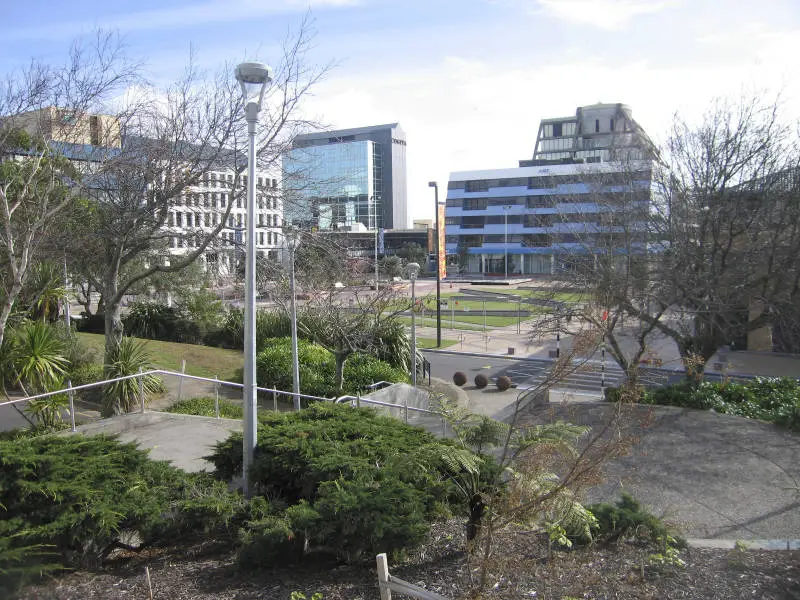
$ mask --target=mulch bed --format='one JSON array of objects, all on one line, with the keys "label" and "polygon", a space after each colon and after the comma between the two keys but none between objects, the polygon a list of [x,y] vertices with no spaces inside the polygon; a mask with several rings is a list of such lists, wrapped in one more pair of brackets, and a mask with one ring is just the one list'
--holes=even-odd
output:
[{"label": "mulch bed", "polygon": [[[494,556],[504,557],[491,563],[484,598],[588,599],[718,599],[722,600],[749,599],[800,600],[800,551],[742,551],[691,549],[681,552],[685,568],[665,567],[658,571],[649,565],[648,557],[654,550],[636,542],[625,542],[606,548],[597,546],[555,553],[547,560],[547,550],[538,537],[530,534],[499,534]],[[198,542],[182,548],[172,547],[118,555],[102,570],[91,572],[80,571],[63,575],[24,589],[21,599],[146,599],[150,597],[144,567],[149,568],[154,600],[212,599],[216,600],[269,598],[288,600],[295,590],[308,596],[319,591],[325,600],[368,600],[379,598],[374,562],[347,566],[322,557],[303,565],[277,568],[266,565],[259,571],[238,571],[233,553],[208,542]],[[425,545],[402,558],[390,558],[390,573],[454,599],[467,596],[471,580],[478,577],[478,565],[463,552],[463,526],[457,521],[435,524]]]}]

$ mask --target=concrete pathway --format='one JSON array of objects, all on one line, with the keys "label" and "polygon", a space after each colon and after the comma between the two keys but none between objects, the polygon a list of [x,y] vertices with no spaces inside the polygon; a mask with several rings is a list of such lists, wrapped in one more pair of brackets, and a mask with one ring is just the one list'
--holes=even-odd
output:
[{"label": "concrete pathway", "polygon": [[157,460],[168,460],[175,466],[190,472],[205,470],[211,470],[211,464],[201,457],[208,455],[215,444],[226,439],[235,431],[242,431],[242,421],[157,412],[145,412],[144,414],[134,413],[101,420],[79,426],[76,432],[86,435],[118,435],[120,440],[126,442],[136,441],[142,448],[149,449],[151,457]]}]

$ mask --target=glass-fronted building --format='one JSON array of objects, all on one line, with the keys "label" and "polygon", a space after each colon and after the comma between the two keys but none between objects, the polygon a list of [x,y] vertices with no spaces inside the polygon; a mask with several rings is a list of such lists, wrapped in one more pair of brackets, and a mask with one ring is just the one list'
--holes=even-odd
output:
[{"label": "glass-fronted building", "polygon": [[295,138],[292,149],[283,156],[283,181],[286,200],[284,206],[284,219],[288,223],[307,228],[317,228],[321,230],[386,229],[406,226],[407,218],[405,152],[405,137],[399,125],[395,124],[302,135]]},{"label": "glass-fronted building", "polygon": [[285,221],[303,227],[317,227],[324,230],[350,228],[358,222],[368,229],[375,229],[382,226],[382,197],[383,185],[380,166],[380,147],[370,140],[337,143],[327,145],[293,149],[284,158],[283,167],[285,175],[293,182],[294,197],[285,207]]}]

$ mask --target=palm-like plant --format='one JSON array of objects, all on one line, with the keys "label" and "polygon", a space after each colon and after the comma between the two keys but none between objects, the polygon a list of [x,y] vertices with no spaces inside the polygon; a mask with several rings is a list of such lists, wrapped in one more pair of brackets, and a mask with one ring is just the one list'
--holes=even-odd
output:
[{"label": "palm-like plant", "polygon": [[[3,362],[12,374],[11,381],[28,395],[53,391],[63,386],[63,379],[70,362],[64,357],[64,343],[55,330],[43,321],[24,322],[13,333],[10,344],[6,345],[6,357]],[[30,401],[26,410],[44,427],[53,427],[61,420],[63,411],[68,401],[66,395],[60,394]]]},{"label": "palm-like plant", "polygon": [[[140,378],[127,379],[110,383],[105,386],[102,412],[103,416],[110,416],[131,411],[139,403],[139,382],[141,381],[146,403],[152,395],[163,392],[163,385],[160,378],[154,375],[145,375]],[[133,375],[153,369],[150,355],[146,348],[146,343],[129,337],[123,337],[120,343],[116,347],[109,360],[104,366],[105,378],[110,379]]]},{"label": "palm-like plant", "polygon": [[53,328],[40,321],[23,323],[15,332],[12,353],[12,362],[15,373],[16,383],[22,386],[26,392],[39,393],[50,391],[60,385],[69,364],[64,355],[64,344]]}]

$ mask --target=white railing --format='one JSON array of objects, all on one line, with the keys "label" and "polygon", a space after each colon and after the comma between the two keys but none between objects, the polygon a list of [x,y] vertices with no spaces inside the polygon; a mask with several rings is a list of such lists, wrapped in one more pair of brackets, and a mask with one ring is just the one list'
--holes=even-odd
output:
[{"label": "white railing", "polygon": [[[215,410],[216,418],[220,418],[219,401],[219,385],[243,389],[243,384],[182,373],[159,369],[142,371],[133,375],[123,376],[77,386],[72,386],[71,381],[68,381],[68,386],[62,389],[0,402],[0,407],[12,405],[66,393],[69,398],[69,410],[71,430],[76,432],[74,398],[74,392],[102,386],[111,383],[133,379],[138,379],[139,389],[140,413],[145,413],[146,396],[144,392],[143,377],[153,375],[178,376],[181,381],[185,378],[215,384]],[[313,400],[330,402],[335,399],[279,390],[270,388],[256,387],[257,392],[272,393],[274,406],[274,410],[277,411],[277,398],[278,394]]]},{"label": "white railing", "polygon": [[338,404],[345,402],[349,402],[351,406],[360,408],[362,403],[387,408],[393,408],[402,409],[404,413],[404,421],[408,424],[408,413],[411,412],[434,415],[440,418],[442,425],[442,437],[446,437],[447,431],[447,420],[444,414],[440,412],[408,405],[407,402],[403,404],[390,403],[369,398],[358,396],[345,395],[335,399],[334,403]]},{"label": "white railing", "polygon": [[381,600],[392,600],[392,592],[423,600],[450,600],[441,595],[405,581],[390,574],[388,568],[387,554],[383,553],[376,556],[377,572]]}]

